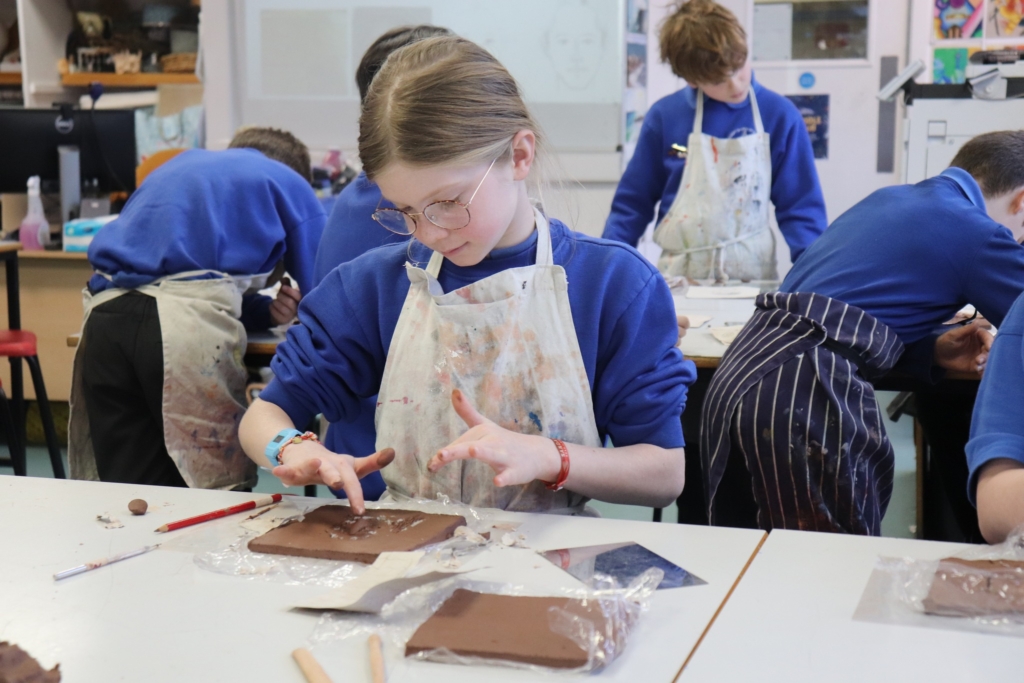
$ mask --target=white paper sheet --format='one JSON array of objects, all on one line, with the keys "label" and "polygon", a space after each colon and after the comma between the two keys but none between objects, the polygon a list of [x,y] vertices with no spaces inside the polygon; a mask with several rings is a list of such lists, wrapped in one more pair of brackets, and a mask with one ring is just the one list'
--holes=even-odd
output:
[{"label": "white paper sheet", "polygon": [[741,325],[732,325],[734,326],[718,327],[713,327],[709,330],[713,337],[721,343],[727,346],[732,343],[743,328]]},{"label": "white paper sheet", "polygon": [[755,298],[760,292],[760,288],[751,286],[725,286],[721,287],[703,286],[692,286],[685,292],[685,297],[689,299],[736,299]]}]

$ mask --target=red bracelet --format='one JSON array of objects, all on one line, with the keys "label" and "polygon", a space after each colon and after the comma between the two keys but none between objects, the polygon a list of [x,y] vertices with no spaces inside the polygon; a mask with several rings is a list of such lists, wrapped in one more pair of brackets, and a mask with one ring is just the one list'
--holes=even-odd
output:
[{"label": "red bracelet", "polygon": [[564,442],[558,439],[552,439],[561,457],[561,465],[559,474],[556,482],[543,482],[548,489],[554,491],[558,491],[563,488],[569,475],[570,463],[569,452]]},{"label": "red bracelet", "polygon": [[277,457],[279,463],[284,464],[281,458],[285,449],[290,445],[294,443],[296,444],[305,441],[310,440],[317,443],[321,443],[318,437],[314,432],[307,431],[302,434],[289,439],[282,444],[278,450]]}]

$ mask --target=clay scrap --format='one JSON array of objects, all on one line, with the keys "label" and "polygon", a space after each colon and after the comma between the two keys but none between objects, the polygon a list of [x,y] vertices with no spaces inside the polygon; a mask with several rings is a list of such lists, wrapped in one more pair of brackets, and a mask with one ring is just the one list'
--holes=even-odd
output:
[{"label": "clay scrap", "polygon": [[568,598],[515,596],[481,593],[458,588],[430,618],[421,625],[406,644],[405,656],[444,648],[460,656],[517,662],[553,668],[578,668],[588,664],[588,652],[567,636],[552,631],[549,608],[559,608],[593,623],[597,633],[605,633],[606,618],[596,600],[585,601]]},{"label": "clay scrap", "polygon": [[922,604],[926,613],[938,615],[964,617],[1018,615],[1024,614],[1024,562],[1009,560],[969,560],[957,558],[945,558],[940,561],[929,592]]},{"label": "clay scrap", "polygon": [[58,665],[48,671],[44,670],[33,657],[16,645],[5,641],[0,641],[0,683],[59,683],[61,676]]},{"label": "clay scrap", "polygon": [[341,505],[324,505],[306,514],[303,519],[286,523],[250,541],[247,547],[254,552],[366,563],[373,563],[381,553],[411,551],[452,538],[456,528],[467,524],[463,516],[434,514],[409,510],[369,509],[362,515],[353,514],[350,507]]}]

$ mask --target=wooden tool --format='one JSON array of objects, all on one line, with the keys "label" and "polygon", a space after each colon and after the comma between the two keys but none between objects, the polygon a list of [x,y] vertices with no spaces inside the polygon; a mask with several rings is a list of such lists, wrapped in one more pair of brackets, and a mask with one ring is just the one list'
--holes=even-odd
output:
[{"label": "wooden tool", "polygon": [[380,636],[376,634],[372,634],[368,640],[369,656],[373,683],[385,683],[386,678],[383,658],[382,643]]},{"label": "wooden tool", "polygon": [[332,683],[330,678],[319,663],[308,649],[304,648],[298,648],[293,651],[292,655],[299,667],[308,683]]},{"label": "wooden tool", "polygon": [[280,502],[283,494],[273,494],[250,501],[226,508],[206,513],[182,520],[163,525],[154,531],[161,533],[175,530],[249,510],[274,504]]}]

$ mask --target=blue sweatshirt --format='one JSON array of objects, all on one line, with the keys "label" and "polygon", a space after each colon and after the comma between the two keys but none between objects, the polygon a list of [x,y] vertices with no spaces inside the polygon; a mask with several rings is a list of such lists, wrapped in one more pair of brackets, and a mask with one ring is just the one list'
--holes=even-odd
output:
[{"label": "blue sweatshirt", "polygon": [[994,342],[975,402],[971,426],[971,437],[966,447],[969,471],[968,496],[976,506],[976,492],[978,477],[983,466],[992,460],[1006,458],[1024,464],[1024,359],[1022,339],[1024,335],[1024,295],[1015,302],[1005,317]]},{"label": "blue sweatshirt", "polygon": [[[654,103],[645,116],[635,151],[617,188],[602,237],[636,246],[655,213],[655,206],[659,202],[657,217],[658,224],[668,212],[677,194],[686,162],[671,151],[671,144],[686,146],[694,123],[696,102],[695,91],[688,86]],[[788,243],[793,261],[826,229],[827,223],[825,205],[815,166],[812,146],[800,111],[787,99],[752,80],[765,132],[769,133],[772,170],[771,198],[781,233]],[[737,137],[755,132],[752,109],[748,98],[739,104],[724,103],[705,97],[704,104],[703,133],[720,138]]]},{"label": "blue sweatshirt", "polygon": [[[597,426],[602,439],[609,434],[617,447],[645,443],[671,448],[683,446],[680,417],[689,385],[695,380],[696,369],[675,347],[678,334],[672,298],[663,278],[643,257],[629,247],[571,232],[559,221],[551,220],[554,262],[566,268],[572,317],[591,389]],[[332,422],[351,422],[359,413],[365,399],[378,393],[391,340],[410,285],[405,270],[407,244],[383,246],[337,268],[299,305],[300,324],[292,328],[271,364],[275,377],[260,397],[283,408],[295,424],[304,424],[318,411]],[[536,232],[523,244],[494,251],[476,266],[460,267],[445,260],[438,279],[446,293],[503,270],[536,263]],[[414,240],[411,249],[413,260],[424,267],[431,252]]]},{"label": "blue sweatshirt", "polygon": [[[197,149],[181,153],[155,170],[129,199],[119,217],[102,228],[91,243],[88,255],[93,268],[112,277],[112,281],[95,274],[88,284],[93,293],[112,287],[134,289],[164,276],[196,270],[208,270],[242,276],[270,273],[283,257],[287,270],[305,295],[312,289],[314,258],[326,216],[309,183],[291,168],[252,149],[213,151]],[[251,332],[270,327],[269,297],[248,294],[244,299],[242,321]]]},{"label": "blue sweatshirt", "polygon": [[935,338],[945,330],[938,328],[964,306],[971,303],[997,327],[1024,288],[1024,248],[1014,241],[1011,231],[987,216],[982,192],[972,176],[960,168],[949,168],[940,175],[913,185],[893,186],[877,190],[838,218],[791,269],[780,288],[784,292],[815,292],[858,307],[891,328],[907,346],[898,366],[926,380],[942,376],[932,365]]},{"label": "blue sweatshirt", "polygon": [[[360,256],[373,248],[387,244],[406,243],[411,238],[390,232],[372,219],[371,215],[379,206],[392,207],[392,203],[382,200],[380,189],[361,172],[338,196],[327,220],[316,256],[313,284],[317,285],[335,268]],[[348,454],[361,457],[375,452],[375,422],[376,396],[363,400],[355,419],[342,423],[332,424],[328,429],[324,444],[331,452]],[[378,500],[386,487],[380,474],[375,472],[361,480],[364,497],[369,500]],[[344,491],[334,491],[340,497],[344,497]]]}]

